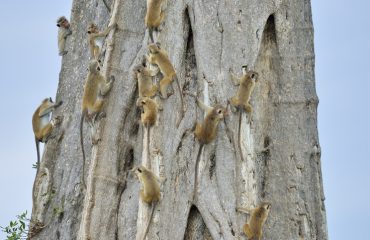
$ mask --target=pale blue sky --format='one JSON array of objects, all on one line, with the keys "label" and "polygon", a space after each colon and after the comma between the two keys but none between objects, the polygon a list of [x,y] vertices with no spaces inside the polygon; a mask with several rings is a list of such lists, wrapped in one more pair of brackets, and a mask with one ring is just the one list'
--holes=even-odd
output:
[{"label": "pale blue sky", "polygon": [[[316,72],[317,92],[320,100],[319,109],[319,130],[322,153],[322,165],[329,233],[330,239],[338,240],[351,239],[370,239],[370,185],[370,147],[369,143],[370,129],[369,97],[370,93],[369,73],[365,70],[369,67],[370,47],[370,2],[366,0],[343,1],[339,0],[312,0],[312,7],[315,32]],[[36,158],[34,139],[31,126],[31,117],[35,108],[45,96],[55,97],[60,69],[60,58],[57,54],[56,36],[57,36],[56,18],[61,15],[70,16],[71,0],[58,1],[36,0],[31,1],[19,0],[7,1],[3,0],[0,9],[0,19],[3,33],[0,39],[0,51],[4,56],[0,58],[1,84],[2,93],[0,99],[4,115],[0,122],[0,132],[4,134],[0,141],[1,150],[0,155],[1,162],[0,175],[0,225],[4,226],[18,214],[26,210],[31,211],[31,193],[35,172],[31,167]],[[26,35],[27,42],[20,41]],[[5,239],[4,235],[0,232],[0,239]]]}]

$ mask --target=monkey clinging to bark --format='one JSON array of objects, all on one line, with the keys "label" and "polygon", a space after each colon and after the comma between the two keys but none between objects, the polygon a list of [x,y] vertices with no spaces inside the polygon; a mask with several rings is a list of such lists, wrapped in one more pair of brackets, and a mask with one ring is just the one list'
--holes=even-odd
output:
[{"label": "monkey clinging to bark", "polygon": [[57,117],[52,120],[50,120],[51,115],[54,110],[62,104],[62,101],[54,104],[51,98],[45,98],[36,110],[33,115],[32,120],[32,124],[35,137],[36,146],[37,154],[37,171],[39,170],[40,160],[39,143],[41,142],[46,143],[50,136],[53,130],[61,121],[61,117]]},{"label": "monkey clinging to bark", "polygon": [[70,25],[67,19],[63,16],[57,19],[57,27],[59,28],[58,33],[58,43],[59,55],[62,56],[68,53],[68,51],[65,51],[65,45],[67,37],[72,34],[72,32],[70,28]]}]

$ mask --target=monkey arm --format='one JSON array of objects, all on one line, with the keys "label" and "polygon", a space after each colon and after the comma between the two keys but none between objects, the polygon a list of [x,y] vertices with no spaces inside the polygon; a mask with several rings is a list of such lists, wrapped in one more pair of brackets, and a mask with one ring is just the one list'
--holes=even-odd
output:
[{"label": "monkey arm", "polygon": [[213,108],[206,105],[198,98],[197,99],[197,103],[200,108],[207,113],[207,114],[213,110]]},{"label": "monkey arm", "polygon": [[102,79],[102,86],[100,92],[101,95],[104,96],[111,90],[112,86],[112,85],[115,80],[114,76],[111,76],[111,80],[107,83],[105,81],[103,76]]},{"label": "monkey arm", "polygon": [[114,28],[116,28],[117,24],[118,23],[115,23],[107,27],[104,31],[94,34],[95,37],[104,37]]},{"label": "monkey arm", "polygon": [[250,209],[239,207],[236,208],[237,211],[245,213],[250,214],[252,210]]},{"label": "monkey arm", "polygon": [[43,116],[48,114],[50,113],[55,109],[56,105],[57,104],[54,104],[50,105],[41,109],[40,108],[39,117],[43,117]]},{"label": "monkey arm", "polygon": [[234,86],[236,86],[240,85],[240,78],[239,78],[232,72],[230,72],[230,78]]}]

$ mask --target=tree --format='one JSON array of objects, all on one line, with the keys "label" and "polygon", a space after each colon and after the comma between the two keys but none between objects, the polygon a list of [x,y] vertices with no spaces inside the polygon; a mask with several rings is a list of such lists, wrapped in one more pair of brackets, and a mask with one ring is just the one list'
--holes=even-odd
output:
[{"label": "tree", "polygon": [[[162,185],[162,198],[157,207],[148,234],[149,239],[244,239],[242,228],[247,219],[247,215],[234,211],[237,206],[251,207],[263,200],[272,202],[272,208],[264,229],[264,239],[327,239],[327,232],[317,127],[317,109],[318,99],[315,91],[313,35],[310,0],[244,1],[191,1],[168,1],[165,22],[157,38],[168,52],[177,72],[183,90],[195,93],[200,91],[207,103],[225,103],[237,91],[229,79],[229,68],[240,75],[241,66],[247,64],[259,73],[259,80],[252,97],[253,112],[251,125],[243,112],[241,142],[244,161],[240,158],[237,145],[238,114],[233,113],[220,125],[216,141],[205,146],[200,165],[199,193],[196,202],[191,201],[193,186],[195,159],[199,145],[190,130],[196,120],[201,121],[203,114],[191,96],[185,95],[186,113],[179,127],[175,128],[176,114],[180,104],[177,88],[173,86],[175,94],[166,100],[160,100],[163,107],[158,125],[152,128],[150,144],[152,169],[167,180]],[[64,104],[55,114],[64,116],[63,123],[53,139],[46,144],[39,174],[35,178],[32,220],[42,226],[32,239],[132,239],[144,229],[150,209],[139,200],[139,182],[128,172],[132,167],[139,165],[146,157],[143,137],[146,133],[137,121],[139,114],[135,106],[138,86],[132,77],[132,69],[147,51],[148,35],[144,25],[146,1],[114,1],[111,15],[100,0],[95,5],[86,0],[73,2],[71,22],[73,34],[67,41],[68,54],[63,58],[57,95],[57,100],[63,100]],[[86,29],[89,22],[94,21],[102,28],[114,19],[118,20],[118,28],[107,37],[103,71],[108,75],[114,75],[116,80],[105,104],[106,117],[100,121],[99,134],[101,141],[92,147],[89,134],[85,134],[85,147],[87,154],[86,191],[81,184],[82,160],[78,131],[81,112],[81,99],[89,56],[86,37]],[[83,132],[90,132],[87,126]]]}]

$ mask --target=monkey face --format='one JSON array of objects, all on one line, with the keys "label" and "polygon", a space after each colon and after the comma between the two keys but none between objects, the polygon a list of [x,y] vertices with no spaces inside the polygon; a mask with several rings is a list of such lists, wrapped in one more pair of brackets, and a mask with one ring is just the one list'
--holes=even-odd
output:
[{"label": "monkey face", "polygon": [[98,31],[97,26],[93,23],[91,23],[88,28],[87,34],[88,33],[89,34],[93,33],[97,33]]},{"label": "monkey face", "polygon": [[224,118],[227,114],[227,110],[223,107],[221,106],[217,106],[214,108],[214,112],[216,119],[220,120]]},{"label": "monkey face", "polygon": [[89,66],[89,71],[92,73],[96,73],[100,71],[100,65],[98,61],[94,59],[90,61]]},{"label": "monkey face", "polygon": [[271,204],[269,203],[262,203],[262,207],[268,212],[269,212],[271,208]]},{"label": "monkey face", "polygon": [[139,107],[144,107],[142,106],[146,105],[147,101],[146,97],[141,97],[137,100],[136,105]]},{"label": "monkey face", "polygon": [[57,27],[60,27],[69,28],[69,23],[67,19],[63,16],[59,18],[58,17],[57,23]]},{"label": "monkey face", "polygon": [[258,79],[258,73],[253,71],[249,71],[248,74],[248,75],[250,78],[251,79],[255,81],[259,80]]}]

